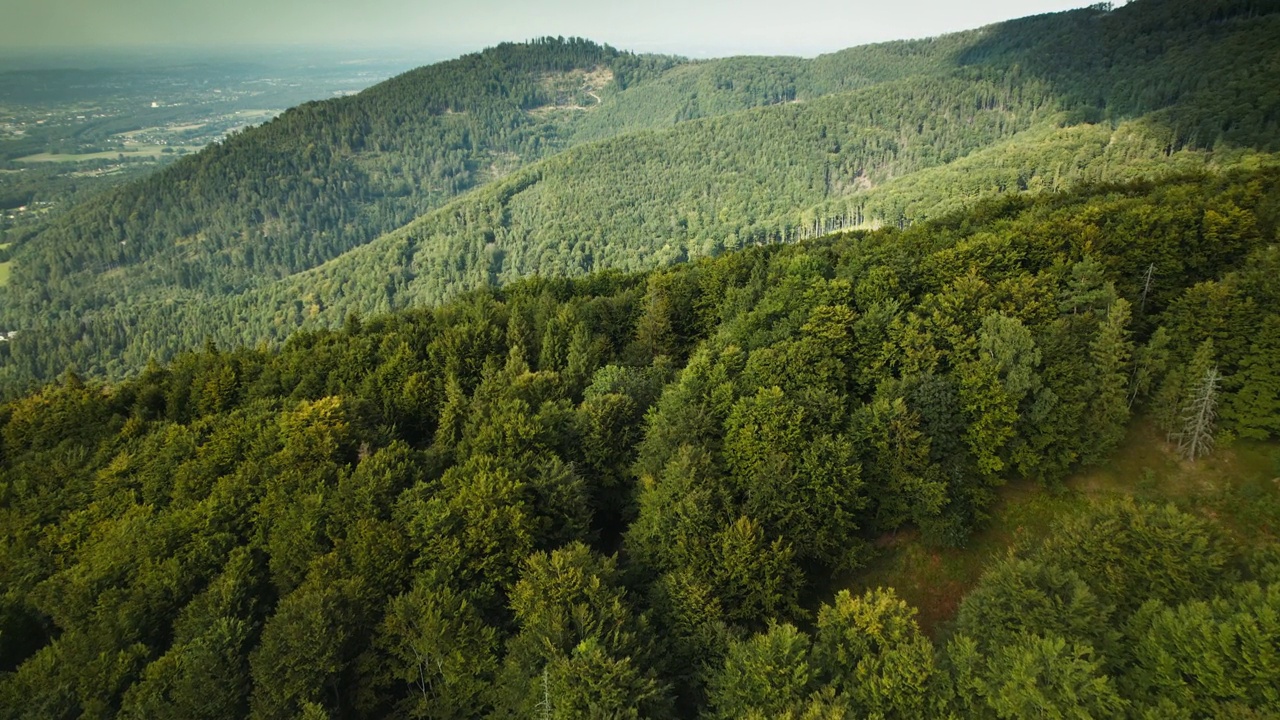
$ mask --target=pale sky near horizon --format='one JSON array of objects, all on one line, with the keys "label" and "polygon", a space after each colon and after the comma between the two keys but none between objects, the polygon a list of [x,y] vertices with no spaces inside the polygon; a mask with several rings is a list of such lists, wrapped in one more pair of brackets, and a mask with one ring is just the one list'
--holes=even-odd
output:
[{"label": "pale sky near horizon", "polygon": [[544,35],[582,36],[629,50],[701,56],[746,53],[811,55],[869,42],[931,36],[1022,16],[1082,7],[1094,0],[847,0],[835,3],[829,0],[631,0],[551,0],[523,2],[508,0],[63,0],[0,0],[0,46],[6,49],[29,48],[256,45],[297,44],[477,49],[506,40],[521,40]]}]

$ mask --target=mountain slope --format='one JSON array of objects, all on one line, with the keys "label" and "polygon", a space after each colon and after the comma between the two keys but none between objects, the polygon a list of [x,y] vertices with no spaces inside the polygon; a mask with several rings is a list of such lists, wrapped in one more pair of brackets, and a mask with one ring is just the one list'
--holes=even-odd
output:
[{"label": "mountain slope", "polygon": [[52,292],[88,288],[100,274],[114,270],[136,289],[168,284],[218,292],[244,288],[256,278],[285,276],[337,255],[483,181],[490,175],[488,168],[506,153],[525,159],[540,155],[545,137],[554,134],[554,123],[534,120],[525,110],[555,101],[543,82],[544,75],[605,65],[617,52],[590,43],[571,40],[501,47],[400,75],[353,97],[305,104],[262,126],[238,134],[147,179],[116,190],[82,206],[17,251],[20,271],[10,303],[22,304],[24,291],[38,285]]},{"label": "mountain slope", "polygon": [[[495,175],[513,172],[379,240],[319,266],[344,246],[370,227],[354,219],[382,213],[376,203],[354,213],[316,202],[292,218],[297,234],[317,222],[315,235],[299,245],[255,241],[228,224],[229,247],[200,235],[155,240],[156,253],[129,267],[107,269],[65,238],[32,243],[45,251],[20,258],[4,314],[21,334],[0,351],[8,383],[53,375],[71,362],[88,372],[118,374],[206,339],[251,343],[284,336],[301,323],[337,324],[351,310],[372,311],[445,298],[463,290],[532,273],[582,273],[598,267],[642,268],[751,243],[785,239],[835,226],[905,223],[961,206],[992,192],[1059,189],[1073,182],[1148,176],[1280,149],[1280,101],[1271,82],[1280,56],[1280,4],[1269,0],[1137,1],[1115,11],[1094,8],[1020,20],[933,40],[858,48],[813,60],[743,58],[701,63],[622,55],[609,59],[615,79],[593,97],[581,90],[587,71],[526,81],[495,117],[521,118],[504,142],[537,153],[576,146],[519,170],[527,155],[488,156]],[[320,147],[341,146],[340,122],[313,128]],[[327,176],[314,176],[309,186],[364,189]],[[384,90],[363,101],[366,110],[397,94]],[[321,105],[308,112],[341,116],[340,106]],[[485,113],[440,114],[444,124]],[[555,94],[559,108],[528,109]],[[132,253],[128,246],[100,245],[105,253]],[[389,125],[412,120],[388,108]],[[608,49],[579,45],[593,59]],[[452,110],[442,99],[425,106]]]},{"label": "mountain slope", "polygon": [[[677,58],[634,56],[581,40],[546,39],[527,44],[509,44],[404,74],[350,98],[305,104],[260,127],[248,130],[142,182],[135,183],[76,209],[67,219],[32,239],[17,238],[18,273],[5,307],[35,306],[54,295],[53,311],[86,296],[109,295],[123,284],[136,294],[174,286],[216,293],[233,292],[314,266],[395,227],[465,191],[503,175],[529,161],[591,139],[744,109],[795,96],[796,80],[780,69],[809,63],[793,58],[761,58],[690,63]],[[667,104],[698,96],[698,106],[672,112]]]},{"label": "mountain slope", "polygon": [[[1172,698],[1192,717],[1273,716],[1280,668],[1266,661],[1280,642],[1280,567],[1275,563],[1280,491],[1269,476],[1200,488],[1187,511],[1122,503],[1097,508],[997,565],[955,612],[956,634],[932,646],[889,590],[851,599],[831,578],[863,579],[866,559],[889,537],[924,535],[935,558],[982,526],[1005,482],[1058,484],[1074,468],[1106,463],[1135,411],[1174,422],[1199,368],[1221,371],[1222,429],[1274,439],[1280,348],[1280,169],[1004,198],[940,220],[744,250],[643,274],[527,279],[430,308],[348,322],[342,330],[297,333],[280,349],[201,350],[115,385],[70,378],[0,408],[0,718],[385,717],[507,718],[536,716],[686,718],[796,717],[817,706],[825,718],[889,707],[901,718],[1088,716],[1174,717]],[[1151,484],[1136,468],[1123,482],[1135,491]],[[1155,264],[1155,283],[1145,289],[1140,271]]]},{"label": "mountain slope", "polygon": [[[635,269],[748,244],[786,239],[835,219],[842,225],[912,221],[954,208],[952,191],[961,177],[969,182],[971,202],[992,190],[1061,189],[1072,182],[1158,175],[1212,162],[1214,150],[1229,164],[1256,152],[1280,151],[1280,98],[1269,79],[1280,67],[1280,3],[1222,2],[1215,5],[1135,3],[1115,12],[1092,9],[1005,23],[985,32],[951,39],[959,68],[885,82],[871,88],[792,105],[724,116],[656,134],[631,135],[569,151],[530,168],[488,191],[418,221],[386,241],[408,264],[365,263],[363,256],[383,252],[376,244],[324,269],[324,280],[289,283],[296,293],[404,269],[411,278],[405,302],[435,302],[461,289],[529,274],[573,274],[601,266]],[[1011,182],[975,178],[999,170],[1018,172]],[[950,181],[942,166],[958,163]]]},{"label": "mountain slope", "polygon": [[[838,223],[846,224],[898,224],[957,210],[995,193],[1064,189],[1075,183],[1149,178],[1253,158],[1270,162],[1254,148],[1272,149],[1278,137],[1257,126],[1237,146],[1221,140],[1214,150],[1168,139],[1178,132],[1164,121],[1189,109],[1174,105],[1118,123],[1068,123],[1081,109],[1052,90],[1051,84],[1014,68],[1005,72],[966,66],[947,77],[916,77],[812,101],[687,123],[667,131],[626,136],[577,148],[521,171],[334,262],[249,295],[237,303],[242,312],[264,307],[258,316],[279,319],[298,298],[306,302],[302,315],[332,326],[352,311],[367,313],[438,301],[473,287],[504,282],[526,274],[575,275],[603,266],[634,270],[745,245],[791,238]],[[1251,67],[1218,57],[1205,73],[1222,86]],[[1126,74],[1173,72],[1180,59],[1157,56],[1144,65],[1126,64]],[[1214,59],[1222,38],[1202,38],[1198,56]],[[1246,40],[1278,27],[1271,18],[1262,28],[1250,26],[1238,39]],[[259,326],[243,336],[221,336],[227,342],[246,341],[272,329]],[[1269,47],[1264,44],[1241,56],[1250,64]],[[1116,106],[1132,102],[1121,83]],[[1095,114],[1108,113],[1112,101],[1106,98]]]}]

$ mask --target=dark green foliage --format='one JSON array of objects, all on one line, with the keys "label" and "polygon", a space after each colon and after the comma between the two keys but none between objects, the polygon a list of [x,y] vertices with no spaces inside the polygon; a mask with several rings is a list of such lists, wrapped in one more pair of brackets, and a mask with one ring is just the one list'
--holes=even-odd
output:
[{"label": "dark green foliage", "polygon": [[[1102,602],[1115,605],[1121,613],[1135,609],[1139,598],[1152,598],[1176,604],[1201,596],[1230,578],[1226,551],[1211,524],[1170,507],[1154,508],[1118,501],[1077,520],[1064,523],[1038,552],[1042,559],[1049,559],[1075,571],[1094,591]],[[1149,551],[1158,547],[1162,552]]]},{"label": "dark green foliage", "polygon": [[1280,436],[1280,316],[1272,314],[1264,320],[1246,356],[1241,359],[1240,370],[1235,379],[1238,389],[1222,414],[1234,423],[1240,436],[1261,439]]},{"label": "dark green foliage", "polygon": [[[832,573],[855,573],[879,535],[915,525],[936,540],[962,544],[990,509],[996,485],[1023,476],[1054,483],[1085,461],[1097,461],[1153,386],[1174,387],[1156,352],[1174,369],[1208,347],[1241,381],[1222,390],[1232,407],[1260,407],[1266,367],[1274,286],[1268,281],[1278,208],[1272,169],[1025,198],[901,230],[850,233],[792,245],[752,248],[641,275],[597,274],[578,279],[533,279],[472,293],[435,309],[345,318],[343,330],[300,332],[278,349],[203,349],[111,386],[72,376],[0,407],[0,698],[3,717],[694,717],[986,716],[1160,714],[1174,702],[1193,716],[1275,710],[1269,563],[1234,557],[1212,524],[1169,508],[1113,503],[1063,523],[1041,546],[1018,549],[967,598],[946,651],[922,638],[911,610],[888,590],[829,598]],[[1128,276],[1167,252],[1197,260],[1161,276],[1139,321],[1127,317],[1142,287]],[[1204,217],[1231,206],[1258,234],[1237,245],[1206,240]],[[1196,308],[1229,297],[1225,326],[1201,323]],[[1185,684],[1172,685],[1169,663],[1188,668]]]},{"label": "dark green foliage", "polygon": [[572,544],[549,555],[539,553],[530,558],[522,578],[512,591],[511,602],[519,629],[509,642],[503,680],[510,697],[500,702],[500,710],[511,716],[535,716],[540,713],[553,718],[598,717],[662,717],[668,713],[665,687],[653,676],[654,646],[644,617],[636,617],[626,603],[625,592],[618,584],[613,560],[599,557],[582,544]]},{"label": "dark green foliage", "polygon": [[987,649],[1010,644],[1026,633],[1049,634],[1102,646],[1115,640],[1109,624],[1115,609],[1104,602],[1074,570],[1064,569],[1072,565],[1049,562],[1039,558],[1025,559],[1010,557],[986,571],[981,585],[967,596],[957,619],[957,630],[975,639],[981,647]]},{"label": "dark green foliage", "polygon": [[788,710],[801,705],[813,688],[813,672],[808,661],[811,640],[789,623],[771,626],[768,631],[734,643],[730,647],[723,667],[710,679],[708,691],[711,709],[710,717],[727,719],[744,717],[753,712],[765,717],[778,717]]},{"label": "dark green foliage", "polygon": [[1273,584],[1244,583],[1226,588],[1213,599],[1172,606],[1155,600],[1145,605],[1130,621],[1125,634],[1133,640],[1133,668],[1125,684],[1140,698],[1168,717],[1222,716],[1251,709],[1273,713],[1280,709],[1280,695],[1275,688],[1280,669],[1275,657],[1276,638],[1280,631],[1277,621],[1280,604],[1280,588]]},{"label": "dark green foliage", "polygon": [[787,399],[777,386],[740,399],[726,420],[724,453],[731,475],[731,489],[739,498],[744,512],[761,520],[773,533],[803,541],[800,557],[839,565],[848,540],[858,532],[856,518],[866,503],[861,492],[860,471],[847,438],[822,433],[822,426],[807,418],[802,408]]},{"label": "dark green foliage", "polygon": [[1041,546],[1020,548],[1019,554],[991,568],[962,604],[957,636],[946,648],[958,710],[969,716],[1024,717],[1114,717],[1126,709],[1135,717],[1179,717],[1268,716],[1280,707],[1275,690],[1280,668],[1274,661],[1280,630],[1275,624],[1275,589],[1266,573],[1256,581],[1241,582],[1229,565],[1240,563],[1215,536],[1213,525],[1173,509],[1139,505],[1126,501],[1096,507],[1061,524]]},{"label": "dark green foliage", "polygon": [[[387,682],[401,695],[396,709],[406,715],[446,718],[482,717],[487,702],[486,694],[497,670],[497,631],[485,623],[474,606],[448,586],[434,584],[430,576],[421,576],[411,590],[391,600],[375,643],[389,665]],[[378,688],[385,694],[388,688]]]}]

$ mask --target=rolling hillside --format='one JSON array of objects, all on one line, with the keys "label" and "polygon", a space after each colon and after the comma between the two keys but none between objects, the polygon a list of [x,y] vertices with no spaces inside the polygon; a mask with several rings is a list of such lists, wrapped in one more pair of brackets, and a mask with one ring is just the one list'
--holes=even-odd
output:
[{"label": "rolling hillside", "polygon": [[87,373],[120,376],[210,338],[224,344],[277,340],[308,324],[336,326],[351,311],[372,312],[445,299],[471,288],[534,274],[579,274],[606,267],[641,269],[753,244],[790,240],[837,227],[902,225],[965,207],[992,193],[1061,190],[1077,182],[1152,178],[1189,169],[1265,163],[1280,146],[1280,98],[1271,79],[1280,71],[1280,3],[1257,0],[1138,0],[1114,11],[1103,6],[1015,21],[942,38],[857,48],[816,59],[741,58],[701,63],[622,53],[579,40],[509,45],[395,78],[352,99],[307,105],[151,179],[103,198],[18,247],[0,318],[19,335],[0,349],[0,378],[8,388],[55,375],[71,364]]}]

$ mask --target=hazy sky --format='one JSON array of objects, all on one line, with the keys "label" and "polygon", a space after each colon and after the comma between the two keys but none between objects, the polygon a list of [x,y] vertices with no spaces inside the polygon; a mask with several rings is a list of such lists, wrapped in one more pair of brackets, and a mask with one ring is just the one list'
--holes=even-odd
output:
[{"label": "hazy sky", "polygon": [[785,53],[809,55],[874,41],[934,35],[1016,17],[1083,6],[1094,0],[719,0],[551,0],[518,2],[510,0],[0,0],[0,46],[11,50],[18,47],[264,44],[344,44],[476,49],[505,40],[520,40],[543,35],[579,35],[625,49],[670,52],[694,56],[736,53]]}]

